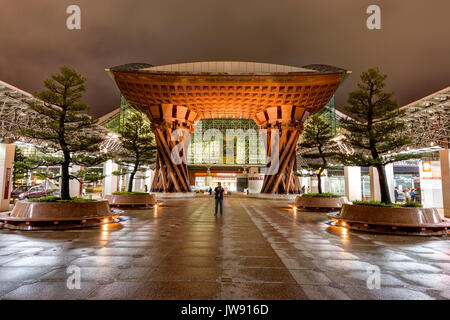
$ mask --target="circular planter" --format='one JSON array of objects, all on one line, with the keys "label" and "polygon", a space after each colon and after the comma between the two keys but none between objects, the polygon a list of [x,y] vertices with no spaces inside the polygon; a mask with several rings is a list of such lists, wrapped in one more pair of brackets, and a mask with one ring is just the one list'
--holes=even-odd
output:
[{"label": "circular planter", "polygon": [[87,202],[29,202],[24,200],[16,203],[12,211],[0,215],[0,221],[3,228],[23,230],[64,229],[96,226],[113,222],[118,218],[122,211],[118,210],[112,210],[106,200]]},{"label": "circular planter", "polygon": [[295,201],[295,200],[297,196],[296,194],[281,194],[261,193],[254,193],[256,194],[252,194],[246,195],[249,197],[262,199],[273,200],[293,201]]},{"label": "circular planter", "polygon": [[157,192],[153,193],[155,194],[157,199],[172,199],[187,198],[191,198],[196,196],[196,192]]},{"label": "circular planter", "polygon": [[296,207],[309,209],[322,210],[337,210],[341,208],[344,204],[348,203],[347,197],[338,197],[334,198],[330,197],[311,197],[297,196],[295,203]]},{"label": "circular planter", "polygon": [[393,207],[369,206],[344,204],[340,212],[333,214],[329,214],[329,217],[340,225],[355,230],[383,233],[411,235],[446,235],[450,226],[450,220],[441,218],[438,212],[435,208],[426,208],[404,207],[397,208]]},{"label": "circular planter", "polygon": [[148,207],[156,204],[156,196],[153,194],[136,194],[132,195],[132,194],[128,195],[124,194],[125,195],[105,195],[105,199],[107,199],[110,205],[120,207],[121,205],[126,206],[131,206],[133,207],[137,205],[142,205]]}]

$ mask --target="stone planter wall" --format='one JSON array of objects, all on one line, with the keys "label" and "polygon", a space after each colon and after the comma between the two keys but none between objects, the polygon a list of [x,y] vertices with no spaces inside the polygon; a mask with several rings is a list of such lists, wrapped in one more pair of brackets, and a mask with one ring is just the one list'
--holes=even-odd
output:
[{"label": "stone planter wall", "polygon": [[12,229],[30,230],[49,229],[60,229],[86,227],[94,226],[111,222],[121,214],[121,211],[113,211],[106,200],[87,202],[29,202],[25,201],[18,201],[11,212],[0,215],[0,220],[2,227]]},{"label": "stone planter wall", "polygon": [[138,205],[142,205],[147,206],[156,204],[156,198],[155,194],[136,194],[134,195],[105,195],[105,199],[108,200],[110,205],[120,206],[121,205],[132,205],[130,206]]},{"label": "stone planter wall", "polygon": [[252,198],[264,199],[271,200],[294,201],[296,201],[295,200],[297,196],[296,194],[280,194],[262,193],[250,193],[247,195],[243,194],[247,197]]},{"label": "stone planter wall", "polygon": [[153,194],[155,194],[157,199],[170,199],[187,198],[191,198],[196,196],[196,193],[194,192],[156,192]]},{"label": "stone planter wall", "polygon": [[295,203],[296,207],[303,208],[312,208],[323,209],[321,208],[330,209],[338,209],[342,207],[342,205],[348,203],[347,197],[330,198],[322,197],[309,197],[297,196]]},{"label": "stone planter wall", "polygon": [[416,226],[425,227],[432,226],[444,222],[436,208],[428,208],[402,207],[398,208],[392,207],[353,205],[346,204],[342,208],[338,218],[343,219],[348,221],[352,221],[368,223],[389,225],[406,226]]},{"label": "stone planter wall", "polygon": [[338,213],[329,214],[329,217],[339,225],[354,230],[369,232],[392,234],[428,236],[441,235],[447,235],[450,224],[450,220],[442,218],[436,208],[393,207],[371,206],[344,204],[340,212]]}]

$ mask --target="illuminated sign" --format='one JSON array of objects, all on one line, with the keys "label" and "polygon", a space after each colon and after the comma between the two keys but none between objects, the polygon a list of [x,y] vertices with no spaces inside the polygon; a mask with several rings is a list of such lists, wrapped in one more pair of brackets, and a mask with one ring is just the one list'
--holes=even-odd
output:
[{"label": "illuminated sign", "polygon": [[430,172],[432,171],[431,166],[431,162],[429,161],[423,161],[422,164],[422,171],[425,172]]},{"label": "illuminated sign", "polygon": [[11,168],[6,168],[5,180],[4,197],[5,200],[9,198],[9,193],[11,178]]}]

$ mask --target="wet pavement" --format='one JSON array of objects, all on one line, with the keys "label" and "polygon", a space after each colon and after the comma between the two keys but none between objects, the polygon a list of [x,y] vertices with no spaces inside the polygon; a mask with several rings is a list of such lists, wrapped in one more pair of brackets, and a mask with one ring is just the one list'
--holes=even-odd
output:
[{"label": "wet pavement", "polygon": [[[224,216],[213,217],[213,198],[203,196],[193,199],[165,200],[163,205],[155,209],[140,209],[126,210],[122,223],[84,230],[24,232],[0,230],[0,298],[5,299],[450,299],[450,239],[438,237],[425,238],[358,233],[328,225],[325,213],[294,211],[287,202],[232,196],[224,198]],[[72,270],[80,270],[80,289],[68,289],[67,282]],[[377,290],[378,269],[380,282]]]}]

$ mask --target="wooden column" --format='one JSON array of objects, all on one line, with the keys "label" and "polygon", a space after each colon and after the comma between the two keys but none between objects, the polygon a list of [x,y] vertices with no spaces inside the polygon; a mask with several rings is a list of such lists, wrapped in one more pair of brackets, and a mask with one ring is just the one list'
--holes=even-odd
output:
[{"label": "wooden column", "polygon": [[[276,171],[273,163],[270,162],[266,163],[266,172],[261,192],[264,193],[272,193],[285,194],[300,193],[301,188],[299,178],[294,174],[297,170],[296,155],[296,149],[299,137],[303,127],[303,122],[309,113],[304,108],[300,108],[293,106],[283,106],[281,107],[272,107],[263,112],[258,113],[255,118],[256,123],[260,125],[266,147],[267,159],[273,159],[276,154],[272,154],[278,150],[278,167]],[[278,142],[278,148],[274,144]]]},{"label": "wooden column", "polygon": [[[185,144],[184,139],[189,139],[193,131],[193,124],[197,119],[197,113],[189,111],[186,107],[173,105],[158,105],[150,107],[147,116],[150,117],[152,130],[155,135],[155,139],[158,147],[155,174],[152,184],[151,192],[189,192],[191,191],[187,166],[187,148],[183,148],[179,151],[175,149],[177,144]],[[174,131],[179,129],[184,130],[185,135],[181,136],[178,141],[172,140],[172,135]]]}]

